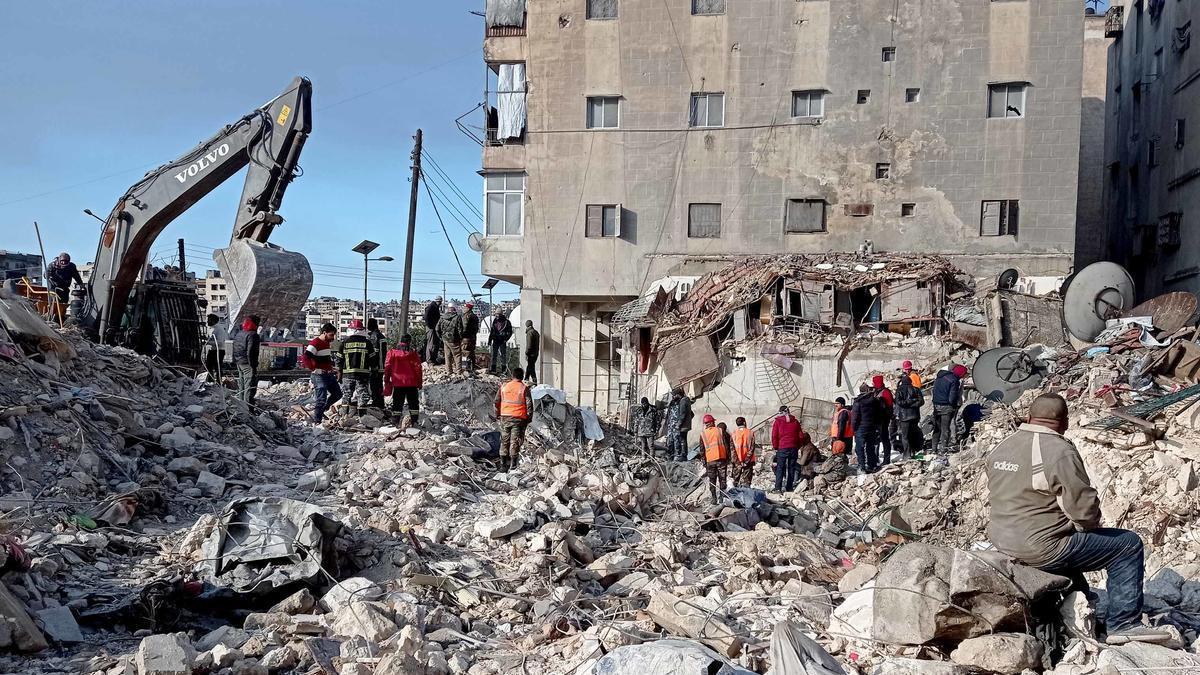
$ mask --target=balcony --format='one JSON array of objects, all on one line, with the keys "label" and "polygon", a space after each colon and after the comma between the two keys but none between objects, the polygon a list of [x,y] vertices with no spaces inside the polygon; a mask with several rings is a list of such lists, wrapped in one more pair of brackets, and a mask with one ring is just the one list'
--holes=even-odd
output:
[{"label": "balcony", "polygon": [[1124,7],[1120,5],[1113,5],[1107,11],[1105,17],[1105,37],[1112,38],[1121,37],[1124,27]]}]

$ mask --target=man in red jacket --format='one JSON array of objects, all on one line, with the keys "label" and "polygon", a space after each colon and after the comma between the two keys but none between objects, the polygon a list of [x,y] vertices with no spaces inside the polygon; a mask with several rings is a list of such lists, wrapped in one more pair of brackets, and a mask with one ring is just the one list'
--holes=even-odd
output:
[{"label": "man in red jacket", "polygon": [[892,391],[886,387],[883,375],[874,375],[872,381],[872,385],[877,397],[881,401],[883,413],[878,428],[878,434],[882,451],[882,465],[890,464],[891,459],[892,439],[894,432],[894,397]]},{"label": "man in red jacket", "polygon": [[383,378],[384,396],[391,396],[391,405],[393,424],[401,421],[405,401],[408,405],[409,415],[406,423],[402,424],[403,429],[419,423],[419,392],[423,383],[423,374],[420,355],[409,347],[411,340],[410,335],[403,335],[394,348],[388,351],[385,362]]},{"label": "man in red jacket", "polygon": [[798,419],[791,415],[788,406],[780,406],[780,413],[773,422],[771,436],[772,446],[775,451],[773,464],[775,472],[775,492],[790,491],[794,489],[798,473],[798,456],[799,448],[808,443],[809,439]]}]

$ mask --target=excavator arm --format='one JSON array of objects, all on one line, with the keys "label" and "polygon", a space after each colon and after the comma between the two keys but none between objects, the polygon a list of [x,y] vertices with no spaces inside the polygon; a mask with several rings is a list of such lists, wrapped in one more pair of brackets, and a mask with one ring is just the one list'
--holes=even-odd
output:
[{"label": "excavator arm", "polygon": [[190,207],[242,169],[249,166],[229,246],[213,253],[230,292],[228,320],[236,325],[242,315],[260,314],[264,326],[289,326],[311,291],[312,273],[305,257],[266,243],[273,230],[284,219],[276,214],[288,185],[299,174],[298,159],[311,128],[311,82],[299,76],[283,92],[264,105],[226,127],[179,158],[148,173],[122,196],[107,218],[99,242],[83,321],[105,338],[121,324],[131,292],[146,264],[149,250],[162,230]]}]

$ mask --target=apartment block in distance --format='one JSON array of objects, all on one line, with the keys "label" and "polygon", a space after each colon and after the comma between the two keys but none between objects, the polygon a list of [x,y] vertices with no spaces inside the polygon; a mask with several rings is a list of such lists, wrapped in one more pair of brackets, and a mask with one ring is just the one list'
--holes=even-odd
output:
[{"label": "apartment block in distance", "polygon": [[1109,50],[1106,143],[1107,180],[1105,190],[1111,259],[1124,263],[1134,277],[1140,297],[1146,298],[1172,291],[1200,292],[1200,53],[1200,45],[1193,46],[1193,32],[1200,29],[1200,5],[1184,0],[1113,0],[1107,14],[1107,34],[1115,40]]},{"label": "apartment block in distance", "polygon": [[621,406],[620,349],[606,326],[611,313],[661,278],[695,276],[736,255],[856,251],[868,239],[876,251],[943,253],[968,272],[988,277],[1012,267],[1027,275],[1061,275],[1071,271],[1076,231],[1083,38],[1080,0],[538,0],[488,0],[484,45],[488,82],[482,120],[485,229],[481,263],[484,274],[521,285],[522,312],[543,334],[539,379],[567,390],[574,402],[608,412]]}]

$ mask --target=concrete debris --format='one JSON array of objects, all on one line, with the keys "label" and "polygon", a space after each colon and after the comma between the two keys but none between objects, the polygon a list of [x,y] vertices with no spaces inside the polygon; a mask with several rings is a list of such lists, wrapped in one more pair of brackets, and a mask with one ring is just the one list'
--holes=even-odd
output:
[{"label": "concrete debris", "polygon": [[198,655],[184,633],[151,635],[143,639],[138,646],[135,662],[138,675],[191,675],[196,664]]},{"label": "concrete debris", "polygon": [[965,666],[1006,675],[1018,675],[1027,669],[1033,669],[1042,666],[1043,643],[1032,635],[1013,633],[997,633],[963,640],[950,655],[953,662]]},{"label": "concrete debris", "polygon": [[709,649],[692,642],[666,639],[642,644],[619,647],[599,660],[591,672],[595,675],[645,675],[649,673],[671,673],[675,675],[747,675],[751,672],[737,667]]}]

